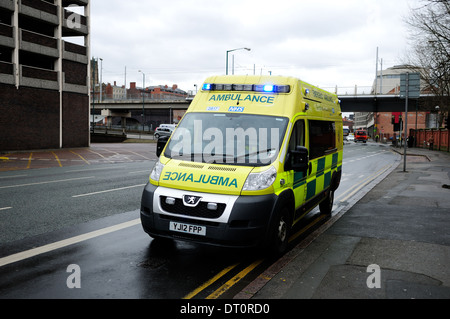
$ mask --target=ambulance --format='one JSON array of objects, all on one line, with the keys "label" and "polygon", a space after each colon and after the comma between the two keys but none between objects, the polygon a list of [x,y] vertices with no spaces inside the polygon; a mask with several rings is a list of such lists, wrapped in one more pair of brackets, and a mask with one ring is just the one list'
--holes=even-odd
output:
[{"label": "ambulance", "polygon": [[333,205],[334,193],[339,186],[341,178],[343,154],[343,123],[340,105],[337,96],[295,78],[272,76],[233,76],[213,76],[206,80],[174,132],[161,152],[142,195],[140,216],[144,231],[156,239],[167,238],[230,247],[262,247],[265,251],[280,254],[286,251],[293,226],[318,205],[321,213],[331,215]]}]

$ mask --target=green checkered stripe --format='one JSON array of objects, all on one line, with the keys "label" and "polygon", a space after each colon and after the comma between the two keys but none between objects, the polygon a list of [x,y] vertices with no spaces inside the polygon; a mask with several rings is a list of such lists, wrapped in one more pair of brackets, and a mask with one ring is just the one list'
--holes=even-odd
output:
[{"label": "green checkered stripe", "polygon": [[295,173],[294,178],[294,183],[293,187],[295,189],[304,185],[307,184],[306,189],[306,201],[311,199],[318,194],[329,187],[331,184],[331,177],[334,172],[342,170],[342,151],[331,155],[316,159],[312,160],[312,168],[311,175],[315,175],[316,178],[312,180],[307,183],[307,179],[302,172]]}]

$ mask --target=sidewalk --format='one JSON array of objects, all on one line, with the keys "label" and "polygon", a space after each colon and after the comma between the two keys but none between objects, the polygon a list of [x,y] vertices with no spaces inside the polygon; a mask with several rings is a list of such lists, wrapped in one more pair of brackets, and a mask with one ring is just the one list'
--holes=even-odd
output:
[{"label": "sidewalk", "polygon": [[304,299],[315,298],[320,299],[337,298],[378,299],[415,298],[450,299],[450,190],[446,185],[450,185],[450,153],[439,152],[413,148],[408,150],[408,154],[415,154],[407,157],[407,173],[403,172],[403,162],[389,175],[343,215],[339,214],[322,227],[326,229],[321,235],[313,234],[268,269],[237,295],[235,299]]}]

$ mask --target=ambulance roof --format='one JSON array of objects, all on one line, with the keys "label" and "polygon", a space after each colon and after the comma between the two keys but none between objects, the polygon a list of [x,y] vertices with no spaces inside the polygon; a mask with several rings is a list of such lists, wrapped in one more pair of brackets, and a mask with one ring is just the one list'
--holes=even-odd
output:
[{"label": "ambulance roof", "polygon": [[207,78],[204,83],[201,90],[197,95],[187,112],[226,112],[272,115],[277,116],[285,116],[291,118],[302,113],[306,116],[334,118],[340,118],[341,113],[339,101],[336,95],[326,91],[293,77],[273,76],[215,76]]}]

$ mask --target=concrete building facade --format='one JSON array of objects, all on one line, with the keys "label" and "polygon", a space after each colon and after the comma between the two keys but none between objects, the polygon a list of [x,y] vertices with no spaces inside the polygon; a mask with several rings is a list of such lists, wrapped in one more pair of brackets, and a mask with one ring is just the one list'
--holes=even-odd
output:
[{"label": "concrete building facade", "polygon": [[70,147],[83,147],[89,145],[89,99],[90,9],[89,0],[0,0],[0,97],[0,152],[16,150],[45,149],[52,149]]}]

